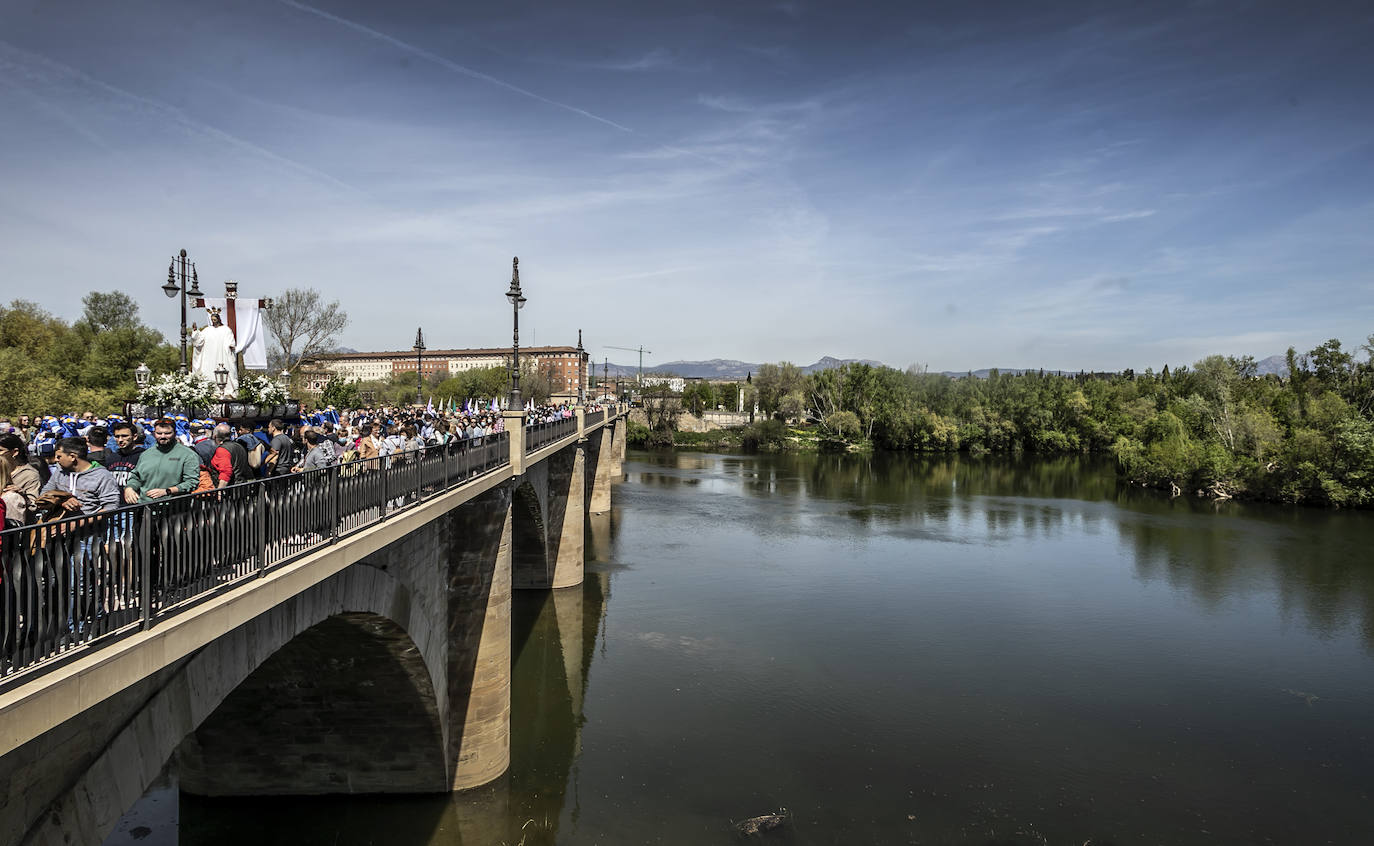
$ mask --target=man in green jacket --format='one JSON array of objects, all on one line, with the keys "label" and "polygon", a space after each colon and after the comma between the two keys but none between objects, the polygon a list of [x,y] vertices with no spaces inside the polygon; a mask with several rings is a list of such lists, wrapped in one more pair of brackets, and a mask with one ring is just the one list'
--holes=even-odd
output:
[{"label": "man in green jacket", "polygon": [[164,417],[154,423],[155,447],[144,451],[139,457],[138,462],[127,478],[124,496],[127,503],[147,502],[165,497],[192,492],[198,485],[200,460],[194,451],[178,442],[173,421]]}]

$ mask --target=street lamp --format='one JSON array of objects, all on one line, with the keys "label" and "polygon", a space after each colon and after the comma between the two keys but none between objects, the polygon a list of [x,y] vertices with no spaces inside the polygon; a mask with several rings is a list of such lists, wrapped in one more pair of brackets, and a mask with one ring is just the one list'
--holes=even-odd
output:
[{"label": "street lamp", "polygon": [[417,335],[413,348],[416,353],[417,359],[417,388],[416,405],[422,405],[422,386],[423,382],[422,371],[422,355],[426,348],[423,337],[422,331],[422,327],[417,327]]},{"label": "street lamp", "polygon": [[145,363],[142,363],[135,369],[134,374],[137,386],[141,390],[145,389],[149,386],[152,371]]},{"label": "street lamp", "polygon": [[578,405],[585,406],[585,388],[586,380],[584,372],[584,360],[585,354],[582,339],[582,330],[579,328],[578,341]]},{"label": "street lamp", "polygon": [[509,410],[519,410],[524,407],[520,396],[519,381],[520,373],[519,368],[518,313],[528,299],[522,295],[518,272],[518,257],[514,257],[511,287],[505,294],[513,306],[513,351],[511,377],[511,389],[509,403]]},{"label": "street lamp", "polygon": [[199,298],[203,296],[198,286],[198,276],[194,263],[189,263],[189,275],[186,249],[182,249],[169,265],[167,281],[161,288],[169,298],[181,297],[180,322],[180,356],[179,373],[184,375],[188,372],[187,345],[187,297]]}]

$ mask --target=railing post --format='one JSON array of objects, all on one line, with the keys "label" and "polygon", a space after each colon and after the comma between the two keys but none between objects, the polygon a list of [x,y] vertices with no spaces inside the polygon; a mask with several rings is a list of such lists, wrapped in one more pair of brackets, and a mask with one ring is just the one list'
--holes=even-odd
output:
[{"label": "railing post", "polygon": [[443,485],[442,490],[447,491],[449,488],[449,462],[451,441],[442,445],[441,461],[443,473]]},{"label": "railing post", "polygon": [[578,442],[586,442],[585,425],[585,417],[586,411],[585,406],[579,405],[575,407],[575,417],[577,426]]},{"label": "railing post", "polygon": [[152,599],[151,580],[152,576],[151,555],[152,544],[151,537],[151,506],[143,506],[139,512],[138,545],[140,560],[140,591],[141,629],[146,630],[152,626]]},{"label": "railing post", "polygon": [[423,450],[415,450],[411,460],[415,469],[415,501],[417,505],[423,500]]},{"label": "railing post", "polygon": [[378,460],[381,465],[382,483],[382,492],[381,519],[385,520],[388,515],[389,497],[389,476],[391,468],[391,456],[379,457]]},{"label": "railing post", "polygon": [[330,531],[330,543],[334,543],[338,538],[342,519],[342,506],[340,492],[340,465],[336,464],[331,467],[331,477],[332,521]]},{"label": "railing post", "polygon": [[267,568],[268,538],[267,524],[269,515],[267,503],[267,485],[271,483],[268,479],[262,480],[257,491],[257,503],[256,508],[257,512],[258,552],[258,573],[260,577],[264,575]]}]

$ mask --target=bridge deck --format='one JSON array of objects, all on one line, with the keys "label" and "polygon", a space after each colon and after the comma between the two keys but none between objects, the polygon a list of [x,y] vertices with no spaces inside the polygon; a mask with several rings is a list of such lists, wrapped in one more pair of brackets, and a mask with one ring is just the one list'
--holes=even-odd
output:
[{"label": "bridge deck", "polygon": [[[424,454],[360,462],[236,486],[104,514],[0,532],[0,756],[95,703],[101,697],[174,662],[235,627],[512,477],[509,440],[505,433],[453,449],[434,448]],[[526,444],[522,467],[529,467],[579,440],[576,419],[547,424],[541,444]],[[584,425],[584,432],[598,430],[610,421],[604,418]]]}]

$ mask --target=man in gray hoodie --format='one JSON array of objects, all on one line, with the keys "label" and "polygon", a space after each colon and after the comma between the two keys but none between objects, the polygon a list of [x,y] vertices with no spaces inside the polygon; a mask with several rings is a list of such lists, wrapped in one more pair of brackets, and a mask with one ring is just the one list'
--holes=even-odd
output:
[{"label": "man in gray hoodie", "polygon": [[42,489],[42,493],[57,490],[73,494],[75,499],[67,500],[62,506],[71,513],[79,512],[87,516],[119,507],[121,498],[118,484],[108,470],[88,460],[87,441],[81,438],[71,437],[61,439],[55,447],[56,468],[49,480]]}]

